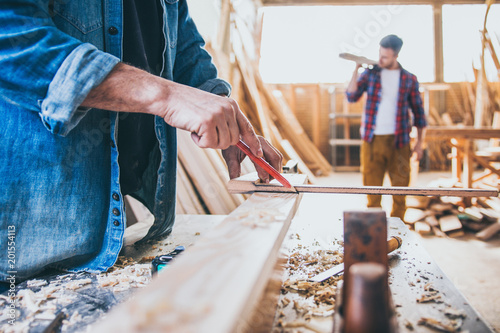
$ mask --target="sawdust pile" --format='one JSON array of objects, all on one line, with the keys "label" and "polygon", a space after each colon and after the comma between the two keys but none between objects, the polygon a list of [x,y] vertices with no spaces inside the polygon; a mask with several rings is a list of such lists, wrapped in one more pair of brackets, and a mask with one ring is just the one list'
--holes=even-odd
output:
[{"label": "sawdust pile", "polygon": [[[278,305],[277,314],[273,332],[295,332],[297,328],[302,328],[310,331],[319,332],[324,331],[315,324],[311,323],[312,317],[330,317],[334,315],[335,301],[335,295],[337,291],[337,285],[338,281],[342,280],[342,275],[331,277],[324,281],[320,282],[308,282],[309,278],[343,262],[343,254],[337,249],[341,247],[341,242],[334,242],[331,250],[314,250],[315,247],[307,248],[299,245],[294,249],[289,257],[286,267],[286,278],[282,285],[280,301]],[[300,236],[296,234],[296,238],[300,240]]]},{"label": "sawdust pile", "polygon": [[[11,298],[0,294],[0,332],[21,332],[40,331],[51,323],[61,311],[65,312],[67,308],[81,298],[79,291],[88,288],[101,288],[118,292],[134,288],[146,287],[151,280],[151,271],[150,264],[131,264],[130,260],[121,259],[122,265],[120,269],[120,264],[108,273],[97,274],[81,273],[73,273],[57,276],[51,280],[35,279],[24,282],[21,289],[17,290],[15,298],[15,319],[12,319],[12,310],[6,305],[11,304]],[[70,313],[65,313],[61,328],[62,332],[70,330],[72,326],[86,319],[77,311]]]}]

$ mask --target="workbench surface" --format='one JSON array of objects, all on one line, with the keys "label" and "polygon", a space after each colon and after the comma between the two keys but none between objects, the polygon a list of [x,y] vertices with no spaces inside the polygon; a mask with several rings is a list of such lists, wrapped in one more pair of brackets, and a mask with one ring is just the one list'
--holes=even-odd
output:
[{"label": "workbench surface", "polygon": [[[397,313],[400,332],[437,332],[438,330],[422,325],[422,321],[435,322],[449,328],[450,332],[456,331],[469,332],[494,332],[489,326],[471,306],[450,280],[435,263],[429,254],[419,242],[414,232],[409,230],[407,226],[398,218],[388,218],[388,236],[400,236],[403,241],[402,247],[388,255],[389,261],[389,281],[392,298]],[[326,308],[313,302],[312,296],[307,299],[298,292],[285,288],[288,292],[280,296],[279,307],[274,323],[274,332],[331,332],[333,325],[333,315],[324,316],[327,311],[317,311]],[[343,222],[339,218],[328,223],[319,223],[303,216],[297,216],[290,230],[290,236],[284,245],[289,253],[295,253],[299,252],[308,253],[327,248],[335,250],[337,244],[342,242],[343,236]],[[296,280],[295,272],[287,273],[284,279]],[[288,298],[286,307],[282,305],[284,298]],[[327,281],[323,283],[335,285],[335,281]],[[277,320],[281,321],[281,328],[277,324]],[[320,315],[310,315],[320,312]]]},{"label": "workbench surface", "polygon": [[[436,330],[416,324],[424,318],[429,318],[445,324],[450,324],[450,319],[445,313],[446,309],[462,318],[458,318],[461,331],[478,332],[488,332],[492,331],[435,263],[412,232],[399,219],[389,218],[388,236],[395,235],[404,239],[402,247],[389,255],[390,277],[390,285],[401,331],[435,332]],[[299,250],[323,249],[339,246],[343,237],[342,209],[333,204],[329,207],[322,206],[323,213],[318,215],[319,207],[315,215],[322,217],[313,219],[309,213],[299,208],[282,248],[281,252],[285,256]],[[132,257],[137,263],[145,258],[167,253],[179,245],[188,247],[206,232],[221,222],[226,216],[208,215],[180,215],[176,223],[173,233],[163,241],[145,244],[140,246],[129,245],[124,248],[123,254],[127,257]],[[69,305],[59,306],[57,310],[64,307],[69,317],[79,309],[85,309],[79,313],[88,317],[80,319],[80,324],[69,325],[66,331],[79,331],[92,324],[100,316],[116,304],[130,298],[136,288],[128,288],[114,292],[112,287],[100,287],[95,276],[90,283],[70,292],[78,297]],[[263,331],[284,332],[332,332],[333,316],[318,317],[308,315],[308,327],[288,328],[277,325],[278,319],[283,323],[291,322],[298,323],[304,318],[304,313],[299,313],[293,308],[293,304],[284,307],[280,300],[280,308],[276,315],[276,319],[272,327],[268,327]],[[30,332],[41,332],[52,321],[47,319],[36,319],[31,315],[31,322],[25,327],[31,327]],[[21,317],[16,320],[19,325],[28,316],[28,309],[19,308]],[[23,283],[18,287],[31,290],[36,294],[42,287],[27,288],[27,284]],[[301,295],[289,293],[279,296],[300,299]],[[0,323],[0,330],[6,330],[6,319],[2,317]],[[426,295],[433,300],[421,303],[416,301]],[[73,279],[81,280],[87,276],[75,275]],[[337,195],[331,195],[331,201],[335,202]],[[314,194],[304,199],[314,200]],[[47,282],[57,277],[51,276]],[[140,267],[148,267],[147,263]]]}]

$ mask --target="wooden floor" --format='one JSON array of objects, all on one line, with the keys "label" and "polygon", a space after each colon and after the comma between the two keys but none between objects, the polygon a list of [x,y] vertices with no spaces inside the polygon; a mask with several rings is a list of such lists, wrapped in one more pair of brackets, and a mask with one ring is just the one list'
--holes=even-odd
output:
[{"label": "wooden floor", "polygon": [[[449,278],[468,300],[471,304],[496,331],[500,333],[500,290],[498,284],[500,273],[500,235],[496,236],[487,243],[476,239],[473,233],[466,232],[464,236],[456,238],[441,238],[433,236],[423,237],[417,234],[422,244]],[[366,206],[366,195],[351,195],[305,194],[296,216],[314,216],[314,212],[325,205],[340,207],[345,210],[362,209]],[[360,172],[336,172],[327,177],[320,177],[316,180],[321,184],[335,186],[358,186],[362,184]],[[446,178],[451,174],[442,172],[420,172],[415,186],[424,186],[431,181],[441,177]],[[383,209],[389,213],[392,203],[392,197],[384,196],[382,200]]]}]

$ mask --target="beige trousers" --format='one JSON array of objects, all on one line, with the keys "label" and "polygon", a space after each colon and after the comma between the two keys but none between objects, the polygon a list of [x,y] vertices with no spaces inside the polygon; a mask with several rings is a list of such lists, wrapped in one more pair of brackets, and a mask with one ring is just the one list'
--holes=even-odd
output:
[{"label": "beige trousers", "polygon": [[[411,152],[409,144],[399,149],[395,148],[394,135],[376,135],[371,143],[364,141],[361,147],[361,154],[360,158],[363,181],[363,185],[368,186],[382,186],[385,174],[388,173],[392,186],[408,186],[410,178],[410,160]],[[391,216],[398,217],[404,221],[404,216],[406,209],[405,196],[398,195],[394,195]],[[368,207],[381,207],[381,195],[368,195]]]}]

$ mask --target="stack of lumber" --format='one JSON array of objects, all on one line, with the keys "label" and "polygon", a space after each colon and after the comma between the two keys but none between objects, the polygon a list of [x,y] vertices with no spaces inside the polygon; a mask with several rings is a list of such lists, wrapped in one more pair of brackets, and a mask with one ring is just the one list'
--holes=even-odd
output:
[{"label": "stack of lumber", "polygon": [[448,197],[449,198],[430,197],[425,197],[407,196],[407,209],[404,220],[406,224],[410,225],[415,231],[424,236],[433,235],[441,237],[459,237],[464,235],[465,231],[474,232],[477,238],[485,241],[488,240],[500,232],[500,198],[496,197],[486,198],[474,198],[472,206],[467,207],[463,206],[462,198]]},{"label": "stack of lumber", "polygon": [[[221,26],[230,26],[231,42],[229,46],[207,44],[206,48],[211,53],[218,68],[227,72],[220,71],[220,76],[229,81],[233,88],[232,97],[239,103],[240,107],[252,124],[256,132],[271,142],[283,155],[286,162],[291,159],[299,161],[299,171],[308,175],[309,181],[314,182],[314,176],[327,175],[331,172],[331,165],[321,153],[301,125],[290,108],[280,91],[263,82],[259,72],[258,65],[261,21],[257,14],[252,21],[246,7],[229,1],[229,18],[221,17]],[[230,55],[224,53],[223,50],[229,50]],[[222,32],[228,28],[220,28]]]},{"label": "stack of lumber", "polygon": [[[184,131],[178,131],[178,160],[177,183],[177,193],[176,214],[214,214],[227,215],[237,207],[245,200],[247,196],[239,194],[237,195],[229,194],[226,185],[229,180],[229,176],[225,162],[220,151],[211,149],[204,149],[200,148],[192,141],[188,132]],[[243,174],[249,173],[256,170],[248,158],[244,159],[241,169]]]}]

